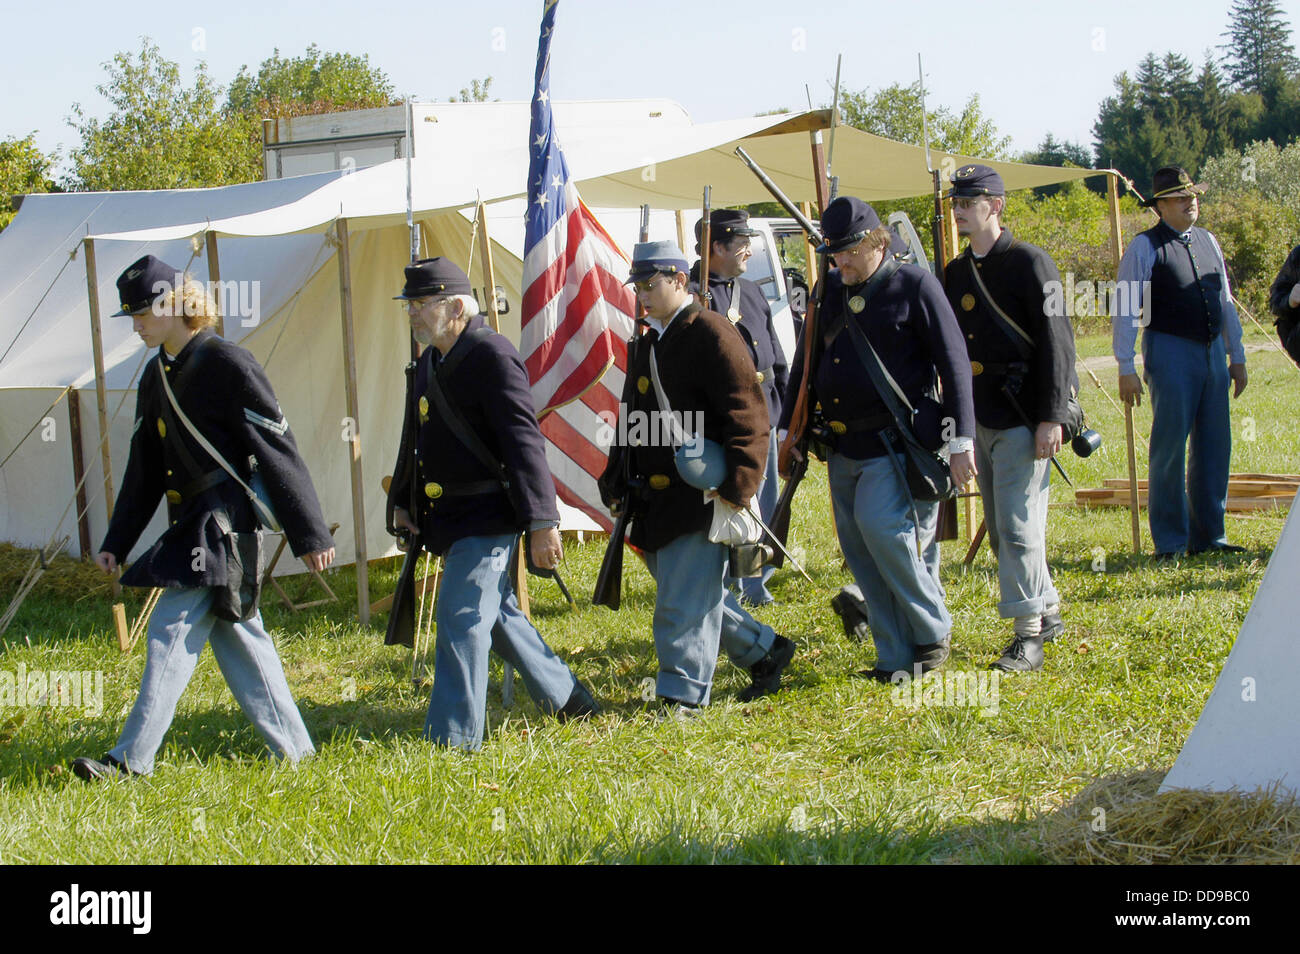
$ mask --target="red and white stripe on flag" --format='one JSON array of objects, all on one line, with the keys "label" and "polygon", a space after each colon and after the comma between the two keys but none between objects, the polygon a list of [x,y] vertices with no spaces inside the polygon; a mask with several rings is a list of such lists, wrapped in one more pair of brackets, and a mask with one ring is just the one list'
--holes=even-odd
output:
[{"label": "red and white stripe on flag", "polygon": [[524,258],[520,350],[527,368],[548,458],[560,498],[607,529],[613,524],[601,501],[596,482],[605,466],[608,448],[602,441],[616,421],[626,365],[626,340],[633,334],[635,297],[625,285],[627,259],[579,197],[571,181],[563,184],[565,214],[529,249]]}]

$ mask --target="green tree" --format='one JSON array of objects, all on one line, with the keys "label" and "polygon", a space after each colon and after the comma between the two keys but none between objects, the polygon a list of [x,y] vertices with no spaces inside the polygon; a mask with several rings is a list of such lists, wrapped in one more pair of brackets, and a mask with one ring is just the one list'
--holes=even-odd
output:
[{"label": "green tree", "polygon": [[1234,0],[1230,10],[1228,30],[1221,34],[1229,40],[1219,48],[1225,50],[1225,64],[1229,78],[1240,90],[1260,94],[1270,106],[1287,77],[1300,72],[1300,64],[1290,39],[1291,30],[1276,0]]},{"label": "green tree", "polygon": [[[869,133],[918,146],[924,145],[924,136],[921,88],[919,81],[908,85],[896,83],[878,90],[841,91],[840,106],[846,123]],[[993,120],[983,114],[978,95],[972,95],[959,113],[955,113],[942,106],[924,110],[931,148],[961,155],[995,159],[1010,158],[1010,137],[1000,136]],[[930,224],[933,214],[933,198],[923,196],[906,199],[875,202],[873,206],[884,221],[894,211],[904,211],[916,228],[928,256],[933,258],[933,245]]]},{"label": "green tree", "polygon": [[459,94],[449,97],[449,102],[485,102],[489,100],[491,85],[493,81],[493,76],[487,76],[482,80],[472,79],[469,87],[460,89]]},{"label": "green tree", "polygon": [[[920,81],[906,86],[896,83],[872,93],[868,90],[841,92],[840,106],[846,123],[869,133],[919,146],[924,142]],[[1008,158],[1011,137],[1000,136],[993,120],[983,114],[978,94],[973,94],[958,114],[941,107],[925,110],[931,146],[944,151],[985,158],[1000,159]]]},{"label": "green tree", "polygon": [[380,107],[396,103],[392,84],[383,70],[371,66],[368,56],[343,53],[323,53],[312,43],[301,57],[285,58],[276,48],[271,56],[261,62],[255,75],[250,73],[248,65],[242,66],[230,85],[226,106],[231,112],[263,118],[275,118],[352,109]]},{"label": "green tree", "polygon": [[256,158],[230,146],[240,135],[218,105],[220,89],[200,62],[191,87],[183,84],[178,64],[165,58],[153,42],[144,37],[138,54],[120,53],[104,65],[109,79],[95,88],[110,102],[111,110],[106,119],[91,118],[80,104],[74,104],[69,122],[81,138],[70,154],[72,170],[65,180],[68,188],[79,191],[188,188],[236,183],[258,178]]},{"label": "green tree", "polygon": [[14,196],[55,191],[58,187],[47,177],[56,157],[42,153],[35,143],[34,133],[22,138],[12,137],[0,141],[0,231],[12,221],[14,215],[9,199]]},{"label": "green tree", "polygon": [[1209,65],[1196,76],[1189,59],[1169,52],[1162,59],[1150,52],[1139,64],[1134,79],[1125,72],[1115,78],[1115,95],[1103,99],[1093,130],[1097,168],[1116,168],[1132,178],[1143,195],[1149,191],[1151,172],[1163,165],[1176,164],[1194,172],[1220,142],[1217,123],[1235,114],[1226,100],[1218,72]]},{"label": "green tree", "polygon": [[[1088,150],[1081,145],[1073,142],[1056,140],[1055,136],[1049,131],[1042,142],[1034,149],[1021,155],[1017,161],[1031,164],[1061,167],[1084,168],[1092,168],[1092,157]],[[1061,191],[1063,185],[1059,183],[1035,188],[1033,194],[1039,197],[1055,195]],[[1096,186],[1086,181],[1085,187],[1104,191],[1104,185]]]}]

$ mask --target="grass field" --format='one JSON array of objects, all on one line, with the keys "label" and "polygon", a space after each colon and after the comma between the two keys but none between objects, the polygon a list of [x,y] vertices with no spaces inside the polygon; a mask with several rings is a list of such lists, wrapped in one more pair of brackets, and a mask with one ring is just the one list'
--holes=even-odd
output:
[{"label": "grass field", "polygon": [[[570,612],[551,583],[532,581],[533,612],[544,636],[604,703],[605,713],[586,723],[561,726],[541,716],[522,690],[511,712],[500,707],[500,664],[494,664],[487,741],[476,757],[432,749],[419,738],[428,691],[412,686],[410,652],[382,646],[383,615],[366,629],[355,623],[355,577],[350,569],[331,573],[342,603],[294,615],[269,602],[264,614],[320,754],[295,768],[273,764],[231,697],[210,654],[198,666],[152,777],[88,787],[65,770],[73,756],[101,754],[113,744],[136,693],[144,661],[143,645],[122,656],[112,635],[107,589],[89,568],[58,565],[28,600],[0,646],[0,671],[102,671],[103,712],[48,705],[0,709],[0,862],[150,862],[1030,862],[1043,860],[1036,827],[1098,778],[1144,777],[1168,770],[1198,715],[1240,626],[1282,527],[1285,512],[1229,517],[1228,535],[1248,553],[1158,566],[1131,553],[1127,511],[1075,509],[1062,481],[1053,483],[1048,552],[1068,624],[1041,673],[1004,678],[991,705],[901,705],[892,689],[853,676],[874,661],[873,649],[847,640],[827,601],[846,582],[830,521],[824,467],[815,465],[800,494],[792,533],[816,585],[783,570],[772,584],[779,603],[759,616],[800,643],[784,692],[746,706],[733,701],[748,676],[721,662],[712,705],[697,721],[658,723],[641,694],[656,667],[649,631],[654,588],[645,569],[629,557],[621,613],[588,605],[603,543],[570,546],[563,572],[580,605]],[[1271,349],[1250,354],[1250,388],[1233,406],[1233,471],[1294,473],[1300,468],[1294,409],[1300,408],[1300,372]],[[986,546],[968,573],[960,567],[965,542],[945,544],[943,577],[955,623],[949,672],[982,672],[1008,640],[1009,622],[996,619],[996,568]],[[1083,402],[1106,444],[1089,459],[1061,458],[1078,487],[1126,474],[1122,418],[1083,376]],[[0,572],[0,598],[7,600],[22,573],[12,552]],[[372,594],[391,590],[397,566],[385,563],[371,573]],[[1085,339],[1080,355],[1105,354],[1104,339]],[[1147,403],[1136,413],[1138,433],[1150,431]],[[1114,368],[1098,374],[1114,394]],[[1145,475],[1145,447],[1138,441],[1139,470]]]}]

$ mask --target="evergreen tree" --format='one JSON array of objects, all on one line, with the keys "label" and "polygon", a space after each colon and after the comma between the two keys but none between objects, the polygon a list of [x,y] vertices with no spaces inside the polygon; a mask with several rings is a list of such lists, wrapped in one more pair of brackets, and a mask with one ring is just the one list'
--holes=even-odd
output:
[{"label": "evergreen tree", "polygon": [[1222,35],[1230,41],[1219,48],[1226,50],[1225,65],[1229,77],[1239,90],[1260,94],[1270,108],[1288,78],[1300,73],[1300,64],[1290,39],[1290,29],[1276,0],[1234,0],[1230,13],[1229,29]]}]

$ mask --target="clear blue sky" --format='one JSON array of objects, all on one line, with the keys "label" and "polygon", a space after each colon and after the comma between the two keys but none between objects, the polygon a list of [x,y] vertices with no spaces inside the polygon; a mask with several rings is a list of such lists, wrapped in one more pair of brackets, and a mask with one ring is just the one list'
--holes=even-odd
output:
[{"label": "clear blue sky", "polygon": [[[931,103],[957,110],[973,92],[1016,150],[1033,148],[1048,131],[1089,148],[1097,107],[1121,71],[1132,71],[1145,52],[1173,50],[1200,64],[1206,51],[1221,44],[1231,0],[1186,0],[1175,4],[1109,0],[1069,3],[1022,0],[915,0],[911,2],[772,0],[654,0],[650,2],[561,0],[552,55],[552,90],[559,99],[669,97],[682,103],[696,121],[710,121],[805,105],[805,83],[816,102],[829,99],[837,53],[844,53],[843,85],[853,91],[915,80],[917,52],[924,58]],[[9,42],[0,63],[0,137],[37,132],[40,147],[67,153],[76,136],[65,121],[75,101],[97,116],[108,108],[94,87],[106,78],[102,65],[117,51],[137,49],[146,35],[180,65],[187,84],[201,58],[217,81],[226,85],[244,63],[254,68],[278,46],[283,55],[299,55],[312,41],[324,50],[363,54],[387,72],[399,94],[444,101],[474,78],[493,76],[492,94],[504,100],[530,97],[542,0],[403,2],[364,0],[275,3],[215,2],[196,4],[139,0],[129,3],[28,3],[6,12]],[[1281,4],[1293,30],[1300,21],[1300,0]]]}]

